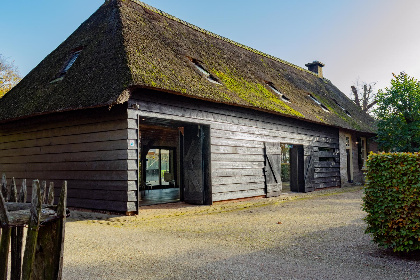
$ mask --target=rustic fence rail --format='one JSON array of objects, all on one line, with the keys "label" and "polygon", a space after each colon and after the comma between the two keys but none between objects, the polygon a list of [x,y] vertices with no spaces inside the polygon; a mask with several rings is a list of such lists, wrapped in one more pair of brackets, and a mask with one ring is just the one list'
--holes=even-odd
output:
[{"label": "rustic fence rail", "polygon": [[[32,194],[31,203],[26,203],[27,197],[26,179],[22,180],[22,184],[18,194],[14,177],[8,186],[6,177],[3,173],[1,182],[0,199],[0,280],[5,280],[9,278],[13,280],[46,279],[61,279],[62,271],[65,226],[65,222],[68,212],[66,208],[67,192],[67,182],[64,181],[61,191],[60,197],[57,205],[53,205],[54,201],[54,185],[51,181],[47,193],[47,183],[34,180],[32,184]],[[24,232],[24,227],[27,227],[26,242],[23,256],[22,257]],[[9,252],[11,252],[10,257],[10,275],[8,272]]]}]

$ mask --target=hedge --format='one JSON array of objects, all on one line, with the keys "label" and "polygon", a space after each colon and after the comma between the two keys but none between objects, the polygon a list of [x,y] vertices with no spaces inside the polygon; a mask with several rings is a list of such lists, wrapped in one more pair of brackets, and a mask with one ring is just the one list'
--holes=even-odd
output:
[{"label": "hedge", "polygon": [[282,182],[289,182],[290,180],[290,164],[288,163],[281,163],[281,178]]},{"label": "hedge", "polygon": [[406,252],[420,250],[420,153],[380,153],[378,154],[370,153],[367,163],[367,173],[366,175],[367,183],[363,200],[363,210],[367,212],[365,220],[368,225],[366,232],[372,236],[375,243],[384,248],[390,248],[397,252]]}]

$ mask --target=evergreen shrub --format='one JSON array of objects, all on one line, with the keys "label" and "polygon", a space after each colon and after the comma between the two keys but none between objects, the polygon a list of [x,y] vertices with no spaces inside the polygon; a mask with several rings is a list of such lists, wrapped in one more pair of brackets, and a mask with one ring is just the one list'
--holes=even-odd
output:
[{"label": "evergreen shrub", "polygon": [[378,154],[370,153],[367,163],[367,173],[366,175],[367,183],[363,200],[363,210],[367,212],[365,219],[368,225],[366,232],[372,236],[375,243],[384,248],[391,248],[395,252],[406,252],[420,250],[420,153],[380,153]]}]

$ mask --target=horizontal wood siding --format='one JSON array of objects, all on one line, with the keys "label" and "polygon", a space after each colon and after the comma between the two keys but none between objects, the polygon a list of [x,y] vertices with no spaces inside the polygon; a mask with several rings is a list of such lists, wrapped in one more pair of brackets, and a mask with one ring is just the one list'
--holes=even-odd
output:
[{"label": "horizontal wood siding", "polygon": [[132,183],[137,181],[137,141],[133,146],[129,144],[129,138],[136,138],[136,129],[127,129],[134,124],[128,124],[126,109],[122,106],[118,106],[110,110],[108,108],[84,110],[37,117],[32,119],[17,121],[13,123],[0,125],[0,172],[5,172],[9,178],[14,177],[19,181],[26,177],[30,186],[33,179],[51,181],[58,185],[64,180],[68,180],[68,206],[73,207],[123,212],[135,210],[137,186]]},{"label": "horizontal wood siding", "polygon": [[[295,119],[258,112],[252,110],[190,99],[173,95],[144,90],[133,94],[128,105],[128,115],[129,121],[137,120],[138,116],[164,123],[166,119],[175,122],[195,123],[209,125],[211,129],[211,167],[212,193],[213,201],[259,196],[266,194],[263,175],[264,159],[263,148],[265,142],[276,142],[305,145],[308,152],[305,156],[305,161],[311,162],[311,171],[306,178],[306,184],[314,189],[326,187],[335,183],[337,168],[333,163],[319,162],[318,148],[338,149],[338,129],[305,122]],[[318,178],[327,178],[320,183]],[[326,175],[331,172],[330,176]]]}]

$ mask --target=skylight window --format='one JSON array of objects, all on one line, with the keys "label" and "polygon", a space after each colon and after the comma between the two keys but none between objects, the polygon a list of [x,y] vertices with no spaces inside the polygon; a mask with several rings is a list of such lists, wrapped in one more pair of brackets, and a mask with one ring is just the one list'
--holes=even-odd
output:
[{"label": "skylight window", "polygon": [[342,106],[334,99],[333,100],[336,104],[338,106],[350,117],[351,117],[353,116],[349,113],[351,112],[349,112]]},{"label": "skylight window", "polygon": [[282,100],[286,102],[291,103],[290,99],[288,98],[275,87],[273,83],[269,82],[266,82],[266,83],[270,89],[274,92],[279,96],[280,96]]},{"label": "skylight window", "polygon": [[218,80],[217,78],[216,78],[209,72],[195,59],[191,59],[192,63],[194,64],[196,68],[201,74],[207,78],[207,80],[213,83],[220,85],[222,85]]},{"label": "skylight window", "polygon": [[323,109],[324,111],[329,112],[329,109],[323,104],[312,95],[310,94],[307,96],[311,99]]},{"label": "skylight window", "polygon": [[64,68],[61,73],[62,74],[64,75],[71,67],[74,63],[80,54],[81,52],[81,50],[74,52],[69,60],[67,64]]},{"label": "skylight window", "polygon": [[68,71],[73,65],[81,53],[82,51],[82,47],[79,47],[79,48],[72,50],[70,54],[70,58],[68,60],[65,65],[60,72],[56,75],[55,79],[50,82],[50,83],[54,83],[63,80],[64,77]]}]

